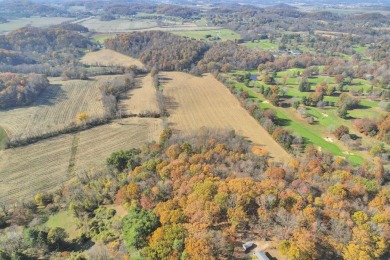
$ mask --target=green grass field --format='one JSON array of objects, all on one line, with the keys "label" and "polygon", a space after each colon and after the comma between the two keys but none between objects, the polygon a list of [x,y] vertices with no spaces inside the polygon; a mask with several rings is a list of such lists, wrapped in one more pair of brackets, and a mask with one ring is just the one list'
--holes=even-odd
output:
[{"label": "green grass field", "polygon": [[366,46],[356,46],[354,48],[353,46],[353,50],[357,53],[362,54],[366,53],[364,52],[369,48]]},{"label": "green grass field", "polygon": [[[241,39],[241,36],[237,33],[231,30],[227,29],[216,29],[212,30],[202,30],[196,31],[198,30],[175,31],[171,32],[174,34],[191,38],[194,38],[198,40],[210,40],[215,37],[219,37],[220,41],[235,40]],[[210,37],[206,38],[209,34]]]},{"label": "green grass field", "polygon": [[72,215],[69,211],[60,211],[60,212],[54,215],[50,216],[48,220],[45,224],[48,228],[53,228],[57,227],[64,228],[66,232],[67,232],[69,236],[69,240],[76,238],[80,235],[77,226],[77,219],[74,217]]},{"label": "green grass field", "polygon": [[108,39],[116,37],[116,34],[96,34],[91,37],[97,42],[101,44],[104,44],[104,42],[107,38]]},{"label": "green grass field", "polygon": [[200,27],[207,27],[208,25],[207,19],[203,18],[202,18],[195,23],[195,24]]},{"label": "green grass field", "polygon": [[270,40],[260,40],[257,42],[251,42],[251,41],[243,43],[242,45],[249,47],[249,48],[265,50],[277,50],[278,48],[278,44],[276,43],[271,43]]},{"label": "green grass field", "polygon": [[[307,114],[315,117],[315,121],[312,125],[307,122],[299,115],[295,109],[291,107],[287,108],[274,106],[268,102],[265,98],[256,88],[260,86],[271,87],[262,81],[260,76],[258,81],[252,82],[247,86],[234,80],[234,75],[255,74],[260,74],[255,70],[253,71],[236,71],[230,74],[230,78],[236,89],[247,91],[251,99],[255,101],[260,101],[259,106],[266,109],[271,108],[277,112],[277,117],[282,121],[284,125],[294,133],[299,135],[304,139],[306,144],[312,144],[330,152],[338,156],[344,157],[353,164],[358,165],[362,164],[366,156],[364,152],[356,151],[347,149],[344,144],[333,136],[332,131],[340,125],[345,125],[350,128],[351,133],[361,137],[363,142],[369,145],[373,142],[378,142],[370,137],[363,136],[355,130],[351,119],[362,118],[366,117],[373,118],[378,118],[385,113],[378,105],[379,101],[370,100],[363,97],[360,103],[360,108],[348,111],[349,119],[343,119],[338,116],[337,111],[337,107],[329,107],[319,108],[306,106]],[[300,78],[299,74],[304,70],[300,69],[290,69],[278,73],[275,79],[277,84],[281,88],[285,88],[285,96],[281,97],[285,102],[291,102],[290,99],[295,98],[299,100],[304,96],[309,96],[311,92],[300,92],[298,89]],[[325,81],[331,85],[336,85],[334,77],[320,75],[315,77],[309,78],[309,80],[312,84],[312,92],[316,85]],[[346,86],[346,91],[351,88],[361,89],[362,87],[366,92],[370,87],[370,83],[363,79],[353,79],[353,86]],[[332,96],[325,96],[324,101],[338,102],[338,95]],[[285,87],[282,86],[282,78],[285,74],[289,75]]]}]

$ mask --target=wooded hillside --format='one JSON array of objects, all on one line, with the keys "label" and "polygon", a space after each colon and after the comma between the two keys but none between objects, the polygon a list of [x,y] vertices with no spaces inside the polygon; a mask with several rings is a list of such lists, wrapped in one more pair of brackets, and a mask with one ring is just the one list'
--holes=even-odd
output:
[{"label": "wooded hillside", "polygon": [[[368,161],[359,168],[354,168],[343,160],[309,147],[299,159],[293,159],[282,166],[269,165],[267,156],[259,146],[252,147],[236,134],[203,129],[192,136],[171,136],[170,129],[165,129],[160,138],[160,144],[148,144],[142,148],[115,152],[106,161],[108,168],[101,171],[93,170],[77,174],[77,179],[55,194],[36,194],[34,203],[21,205],[9,211],[0,212],[0,223],[6,224],[25,225],[24,234],[6,243],[0,239],[0,248],[3,247],[5,256],[23,252],[33,255],[45,256],[54,248],[63,253],[81,244],[88,239],[107,245],[98,247],[111,257],[117,259],[128,256],[143,259],[178,259],[182,258],[197,259],[233,259],[242,248],[242,243],[251,238],[272,243],[277,247],[280,253],[292,259],[356,259],[357,254],[362,259],[378,259],[389,249],[389,216],[390,190],[383,185],[384,171],[380,160]],[[58,240],[51,240],[51,231],[44,225],[26,226],[34,219],[42,219],[45,214],[56,212],[65,206],[79,221],[80,238],[74,243],[66,243],[67,233],[64,228]],[[100,253],[90,251],[85,254],[72,253],[73,257],[99,258]],[[117,216],[118,208],[126,209],[121,218]],[[33,235],[39,233],[41,240]]]},{"label": "wooded hillside", "polygon": [[31,52],[35,51],[38,52],[43,53],[49,50],[59,50],[65,48],[87,48],[91,43],[86,37],[76,32],[70,30],[66,30],[61,28],[48,28],[48,29],[32,27],[24,27],[11,32],[7,36],[2,36],[1,42],[8,43],[8,46],[13,50],[23,52]]},{"label": "wooded hillside", "polygon": [[127,55],[138,58],[144,63],[150,67],[155,67],[161,70],[166,70],[187,71],[192,70],[195,74],[204,72],[225,71],[229,71],[233,69],[256,69],[258,65],[269,61],[273,61],[273,56],[269,53],[250,49],[244,46],[239,46],[233,41],[215,44],[210,45],[200,41],[183,37],[160,31],[147,31],[145,32],[138,32],[119,35],[115,38],[106,40],[105,44],[106,48],[112,49]]},{"label": "wooded hillside", "polygon": [[188,39],[168,33],[160,31],[148,31],[146,32],[137,32],[120,35],[114,39],[108,39],[105,43],[106,47],[130,56],[138,58],[147,65],[151,67],[156,67],[162,70],[182,70],[189,69],[197,64],[197,62],[202,58],[202,54],[209,48],[206,44],[198,41]]},{"label": "wooded hillside", "polygon": [[0,50],[0,64],[14,65],[25,64],[30,64],[34,63],[34,61],[21,54],[17,52],[1,49]]}]

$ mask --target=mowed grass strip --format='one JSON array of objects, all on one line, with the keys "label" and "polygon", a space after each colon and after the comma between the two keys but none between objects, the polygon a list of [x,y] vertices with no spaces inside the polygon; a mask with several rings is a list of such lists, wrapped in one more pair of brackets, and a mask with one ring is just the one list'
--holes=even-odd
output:
[{"label": "mowed grass strip", "polygon": [[245,86],[241,83],[236,83],[235,86],[237,88],[248,92],[252,99],[256,100],[263,101],[260,105],[261,108],[270,108],[274,109],[277,113],[277,118],[286,122],[286,127],[294,133],[299,135],[304,139],[307,144],[311,144],[321,148],[322,151],[328,151],[335,155],[339,156],[344,157],[354,164],[358,165],[362,164],[364,160],[362,156],[355,154],[346,154],[336,143],[329,142],[324,139],[327,135],[323,132],[328,131],[327,126],[331,126],[332,118],[334,119],[333,123],[340,121],[338,117],[334,118],[337,115],[329,114],[334,117],[326,117],[318,115],[318,109],[314,108],[309,108],[309,113],[316,113],[312,115],[317,117],[319,121],[319,125],[310,125],[302,120],[297,120],[297,116],[295,112],[291,109],[286,109],[279,107],[274,106],[267,101],[262,94],[256,92],[251,88]]},{"label": "mowed grass strip", "polygon": [[[306,134],[308,129],[320,138],[312,139],[306,138],[307,143],[313,144],[318,146],[319,140],[323,143],[322,139],[326,138],[329,144],[324,149],[335,147],[339,149],[332,149],[331,152],[346,158],[355,164],[361,164],[364,160],[363,158],[367,156],[367,152],[357,151],[352,151],[346,147],[344,143],[333,138],[332,131],[340,125],[345,125],[350,128],[350,132],[362,138],[363,145],[370,146],[378,141],[373,138],[365,136],[358,132],[356,130],[352,123],[353,119],[363,118],[365,117],[378,119],[387,113],[379,106],[379,100],[372,100],[362,95],[359,108],[348,111],[348,118],[344,119],[340,118],[337,113],[337,107],[333,106],[328,106],[323,108],[311,107],[306,107],[308,114],[314,116],[317,121],[313,124],[308,124],[302,117],[298,115],[296,109],[290,108],[276,107],[266,103],[261,103],[260,106],[266,108],[273,108],[283,115],[281,119],[288,123],[287,127],[296,132],[302,132]],[[286,92],[284,96],[280,93],[282,99],[286,102],[300,101],[303,96],[308,97],[314,90],[319,83],[326,82],[330,85],[338,88],[334,76],[320,75],[309,78],[309,82],[312,82],[311,92],[299,92],[298,87],[302,76],[298,76],[303,72],[303,69],[289,69],[284,71],[278,72],[275,78],[277,85]],[[247,91],[250,95],[250,99],[264,101],[264,96],[259,93],[258,87],[262,86],[270,88],[272,84],[266,84],[262,81],[263,75],[258,76],[259,81],[250,82],[249,88],[242,83],[238,83],[235,76],[239,75],[252,74],[259,75],[259,71],[251,71],[233,71],[229,76],[237,89]],[[364,79],[353,79],[352,84],[344,86],[344,93],[351,89],[358,90],[362,89],[366,92],[371,88],[369,82]],[[334,96],[325,96],[323,101],[328,101],[337,104],[340,92],[338,91]],[[305,131],[302,131],[289,121],[297,121],[305,127]],[[287,76],[286,85],[283,85],[284,77]],[[320,73],[323,68],[319,66]],[[341,149],[341,153],[337,152]]]},{"label": "mowed grass strip", "polygon": [[235,130],[237,134],[241,135],[247,138],[255,144],[264,145],[270,153],[276,160],[283,161],[289,159],[290,155],[275,141],[261,125],[242,108],[239,102],[229,91],[224,85],[215,79],[212,75],[208,74],[202,77],[197,77],[181,72],[165,72],[160,75],[161,82],[164,87],[163,91],[169,116],[168,121],[169,125],[174,129],[188,133],[198,130],[203,127],[219,129]]}]

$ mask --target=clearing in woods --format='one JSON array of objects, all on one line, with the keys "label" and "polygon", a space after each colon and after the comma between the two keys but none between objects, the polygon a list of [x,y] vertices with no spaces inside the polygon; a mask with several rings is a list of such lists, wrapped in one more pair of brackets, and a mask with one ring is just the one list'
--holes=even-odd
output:
[{"label": "clearing in woods", "polygon": [[[31,199],[37,193],[52,190],[58,188],[71,178],[77,172],[84,169],[88,169],[92,166],[103,166],[107,157],[115,151],[139,147],[147,141],[157,141],[162,129],[161,119],[141,118],[129,118],[120,120],[107,125],[97,127],[74,134],[69,134],[41,141],[27,146],[0,151],[0,202],[11,202],[15,200],[26,199]],[[77,142],[74,142],[74,135],[79,135]],[[72,167],[70,160],[74,160],[74,164]],[[73,172],[68,172],[70,167]]]},{"label": "clearing in woods", "polygon": [[120,97],[119,104],[119,108],[122,114],[133,114],[140,115],[150,113],[156,114],[160,113],[159,106],[157,98],[157,91],[153,84],[153,80],[150,74],[141,77],[141,87],[130,90],[125,93]]},{"label": "clearing in woods", "polygon": [[144,68],[144,66],[142,62],[137,59],[131,57],[117,52],[109,49],[103,49],[101,50],[87,53],[81,60],[81,62],[87,65],[91,65],[112,66],[125,66],[129,67],[132,66],[136,66],[139,68]]},{"label": "clearing in woods", "polygon": [[75,121],[78,114],[85,111],[91,117],[100,118],[104,116],[104,110],[101,98],[101,92],[98,86],[98,81],[106,81],[114,76],[100,76],[90,80],[75,80],[63,81],[59,78],[50,78],[51,85],[46,89],[32,105],[25,107],[12,108],[0,111],[0,118],[1,126],[6,130],[10,140],[22,139],[34,136],[39,136],[44,134],[58,131],[68,126]]},{"label": "clearing in woods", "polygon": [[234,129],[236,133],[247,138],[256,144],[264,145],[269,152],[271,156],[280,161],[290,158],[289,154],[277,143],[261,125],[242,108],[239,102],[229,91],[225,86],[209,74],[202,77],[197,77],[181,72],[165,72],[160,75],[161,82],[164,87],[163,91],[167,109],[170,116],[168,118],[169,125],[174,129],[186,132],[191,132],[202,127],[226,129]]}]

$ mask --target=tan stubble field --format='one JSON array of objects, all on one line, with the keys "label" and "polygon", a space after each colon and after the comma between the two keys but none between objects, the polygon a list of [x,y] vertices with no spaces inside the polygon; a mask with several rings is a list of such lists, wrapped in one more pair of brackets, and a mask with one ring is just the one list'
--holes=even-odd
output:
[{"label": "tan stubble field", "polygon": [[[62,135],[58,137],[47,139],[27,146],[0,151],[0,203],[16,201],[22,199],[32,199],[35,194],[39,192],[44,192],[57,189],[76,174],[83,170],[88,170],[92,167],[101,167],[105,165],[105,160],[111,153],[116,151],[139,147],[146,142],[157,141],[162,129],[162,123],[161,119],[148,118],[128,118],[115,121],[109,124],[97,127],[77,133],[73,134]],[[70,168],[71,158],[74,158],[74,167]]]},{"label": "tan stubble field", "polygon": [[161,82],[164,87],[163,91],[167,110],[169,114],[168,121],[170,127],[179,131],[188,132],[196,131],[202,127],[222,129],[233,129],[238,134],[247,138],[255,144],[263,145],[277,161],[283,161],[291,157],[269,134],[240,104],[238,100],[234,97],[224,85],[215,79],[212,75],[208,74],[202,77],[197,77],[181,72],[165,72],[160,74]]},{"label": "tan stubble field", "polygon": [[132,114],[139,115],[144,114],[147,112],[158,114],[160,111],[157,98],[157,89],[153,86],[153,82],[152,78],[150,74],[147,75],[140,77],[141,84],[135,88],[121,95],[119,102],[119,108],[123,114]]},{"label": "tan stubble field", "polygon": [[81,62],[87,65],[91,65],[112,66],[126,66],[124,67],[136,66],[139,68],[144,68],[144,64],[140,61],[139,60],[123,54],[114,51],[109,49],[101,49],[101,50],[93,52],[88,52],[81,60]]}]

